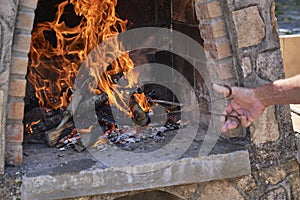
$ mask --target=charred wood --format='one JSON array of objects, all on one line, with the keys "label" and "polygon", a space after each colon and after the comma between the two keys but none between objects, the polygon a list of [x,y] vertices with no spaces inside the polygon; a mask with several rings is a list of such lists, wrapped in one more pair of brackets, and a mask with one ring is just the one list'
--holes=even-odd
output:
[{"label": "charred wood", "polygon": [[31,124],[32,133],[35,134],[44,133],[44,132],[54,128],[58,126],[58,125],[61,121],[63,117],[63,116],[62,112],[58,112],[53,115],[43,119],[43,120],[36,124],[32,125]]},{"label": "charred wood", "polygon": [[144,111],[143,110],[140,106],[136,101],[134,97],[133,97],[130,99],[129,106],[132,113],[132,119],[134,122],[135,123],[140,126],[145,126],[151,123],[151,119],[148,114]]}]

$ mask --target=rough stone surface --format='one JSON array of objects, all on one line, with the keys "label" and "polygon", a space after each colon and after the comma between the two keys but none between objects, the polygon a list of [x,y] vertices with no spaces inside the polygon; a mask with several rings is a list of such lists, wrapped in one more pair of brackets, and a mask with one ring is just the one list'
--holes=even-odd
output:
[{"label": "rough stone surface", "polygon": [[295,172],[300,172],[299,169],[300,171],[299,167],[300,167],[298,162],[295,160],[294,161],[288,162],[285,164],[283,168],[284,170],[287,174]]},{"label": "rough stone surface", "polygon": [[225,40],[216,42],[215,41],[208,43],[204,43],[204,49],[208,51],[209,52],[211,57],[215,59],[222,59],[230,57],[232,54],[230,44],[228,40]]},{"label": "rough stone surface", "polygon": [[13,16],[14,14],[13,9],[13,5],[12,1],[8,0],[1,0],[0,5],[1,3],[0,10],[0,16],[4,16],[4,18]]},{"label": "rough stone surface", "polygon": [[3,71],[2,72],[1,74],[0,72],[0,85],[4,85],[8,86],[7,82],[8,84],[9,75],[9,71],[7,68]]},{"label": "rough stone surface", "polygon": [[253,130],[251,136],[252,142],[255,144],[260,144],[268,142],[272,142],[277,141],[280,135],[278,127],[278,124],[275,115],[275,108],[276,107],[272,106],[267,108],[264,112],[257,120],[253,122],[253,126],[252,128]]},{"label": "rough stone surface", "polygon": [[199,184],[190,184],[178,186],[174,186],[163,188],[162,191],[165,191],[171,194],[173,194],[181,198],[182,199],[193,199],[196,197],[194,196],[199,196],[200,190],[199,192],[199,188],[203,185],[200,183],[201,184],[197,183]]},{"label": "rough stone surface", "polygon": [[222,7],[221,6],[219,1],[215,1],[207,3],[202,3],[201,0],[195,0],[196,9],[196,13],[198,17],[198,19],[210,19],[219,17],[223,15]]},{"label": "rough stone surface", "polygon": [[264,182],[267,184],[271,184],[273,185],[277,184],[281,181],[286,177],[286,172],[281,167],[277,166],[271,166],[271,167],[264,169],[261,170],[259,174],[263,181]]},{"label": "rough stone surface", "polygon": [[257,56],[256,67],[256,71],[258,75],[266,80],[274,81],[278,79],[283,78],[284,71],[283,70],[283,64],[282,55],[280,50],[276,50],[276,51],[262,53]]},{"label": "rough stone surface", "polygon": [[226,181],[216,181],[207,185],[204,190],[200,196],[201,197],[197,200],[218,200],[222,199],[231,200],[242,200],[244,199],[242,196],[236,189],[233,185]]},{"label": "rough stone surface", "polygon": [[235,30],[237,31],[238,47],[238,48],[249,47],[261,43],[263,39],[265,36],[265,25],[262,19],[256,6],[252,6],[241,10],[235,11],[232,12],[235,26]]},{"label": "rough stone surface", "polygon": [[219,71],[219,76],[220,80],[226,80],[232,78],[234,78],[234,74],[233,67],[232,59],[225,59],[227,60],[223,60],[218,63],[219,68],[218,73]]},{"label": "rough stone surface", "polygon": [[293,199],[296,200],[300,199],[300,179],[299,172],[297,173],[295,173],[290,176],[289,179],[290,184],[291,188],[291,194]]},{"label": "rough stone surface", "polygon": [[243,177],[239,180],[238,180],[237,184],[242,190],[246,192],[250,192],[256,189],[257,187],[257,186],[254,179],[252,175],[248,175]]},{"label": "rough stone surface", "polygon": [[252,73],[252,68],[251,61],[250,57],[246,57],[242,59],[242,66],[241,66],[243,73],[243,77],[246,78]]},{"label": "rough stone surface", "polygon": [[284,200],[288,199],[287,196],[285,189],[281,187],[278,188],[274,190],[269,192],[261,197],[260,200]]},{"label": "rough stone surface", "polygon": [[[166,162],[154,163],[150,165],[136,166],[121,168],[112,168],[102,169],[98,167],[96,169],[97,164],[92,166],[88,169],[76,173],[74,172],[54,174],[45,174],[46,172],[38,172],[42,175],[33,175],[37,172],[26,173],[23,178],[22,191],[22,199],[28,199],[32,200],[36,199],[40,199],[46,195],[49,199],[52,198],[71,197],[92,195],[104,193],[111,193],[138,190],[162,187],[199,182],[204,182],[209,180],[249,174],[250,172],[248,157],[248,153],[244,151],[233,152],[233,153],[208,156],[198,158],[184,159],[176,161],[167,161],[169,166],[165,167]],[[151,170],[146,173],[138,173],[142,168],[143,172],[146,169]],[[159,170],[150,171],[154,168],[160,167]],[[226,191],[232,190],[230,185],[228,189],[223,189]],[[40,166],[35,171],[40,171]],[[128,170],[134,172],[136,173],[129,173]],[[38,182],[40,184],[34,184]]]},{"label": "rough stone surface", "polygon": [[208,39],[216,39],[224,37],[227,35],[227,32],[224,20],[223,19],[220,19],[216,20],[211,20],[211,22],[209,23],[200,23],[200,30],[203,38]]},{"label": "rough stone surface", "polygon": [[16,168],[12,169],[14,170],[7,170],[6,174],[2,175],[0,175],[0,199],[3,200],[20,200],[21,198],[21,185],[22,183],[20,169]]}]

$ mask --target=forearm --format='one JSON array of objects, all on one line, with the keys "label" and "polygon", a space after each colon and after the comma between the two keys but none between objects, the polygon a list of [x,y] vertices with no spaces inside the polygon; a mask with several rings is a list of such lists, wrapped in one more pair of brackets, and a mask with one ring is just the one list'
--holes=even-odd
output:
[{"label": "forearm", "polygon": [[300,102],[300,75],[291,78],[280,80],[275,81],[272,83],[264,85],[259,87],[254,90],[255,94],[255,95],[261,102],[263,105],[268,106],[278,104],[299,104]]}]

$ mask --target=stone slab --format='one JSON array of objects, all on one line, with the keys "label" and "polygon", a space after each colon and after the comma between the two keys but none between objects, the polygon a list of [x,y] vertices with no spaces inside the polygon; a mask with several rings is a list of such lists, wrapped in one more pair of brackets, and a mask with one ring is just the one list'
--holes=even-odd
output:
[{"label": "stone slab", "polygon": [[[77,165],[81,163],[90,163],[90,167],[81,171],[56,174],[48,174],[46,173],[35,176],[33,172],[27,173],[23,176],[22,187],[22,199],[26,200],[45,199],[43,200],[52,199],[69,198],[76,197],[110,193],[140,190],[192,183],[205,182],[212,180],[234,177],[250,174],[250,168],[249,155],[247,150],[237,151],[225,154],[212,155],[195,158],[188,158],[176,160],[153,163],[144,165],[115,168],[104,168],[91,158],[81,161],[77,161]],[[134,171],[139,171],[146,168],[148,172],[140,173],[134,173]],[[71,168],[76,166],[76,163],[73,163]],[[152,171],[151,168],[157,168]]]}]

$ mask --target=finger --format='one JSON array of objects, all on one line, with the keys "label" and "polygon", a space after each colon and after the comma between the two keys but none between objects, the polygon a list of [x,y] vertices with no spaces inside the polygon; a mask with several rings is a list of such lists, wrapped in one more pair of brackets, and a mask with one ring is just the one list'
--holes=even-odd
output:
[{"label": "finger", "polygon": [[228,119],[224,124],[221,130],[223,131],[221,132],[226,132],[230,130],[232,130],[236,128],[240,125],[239,121],[230,119]]},{"label": "finger", "polygon": [[253,121],[251,119],[253,118],[248,118],[247,116],[243,115],[239,117],[242,127],[246,128],[246,127],[250,126]]},{"label": "finger", "polygon": [[231,102],[229,105],[225,107],[225,111],[224,114],[227,115],[225,114],[230,115],[234,112],[235,112],[234,107],[233,109]]},{"label": "finger", "polygon": [[229,86],[222,86],[215,84],[213,84],[212,87],[215,92],[221,94],[223,94],[225,98],[233,97],[232,96],[233,92],[231,87]]}]

